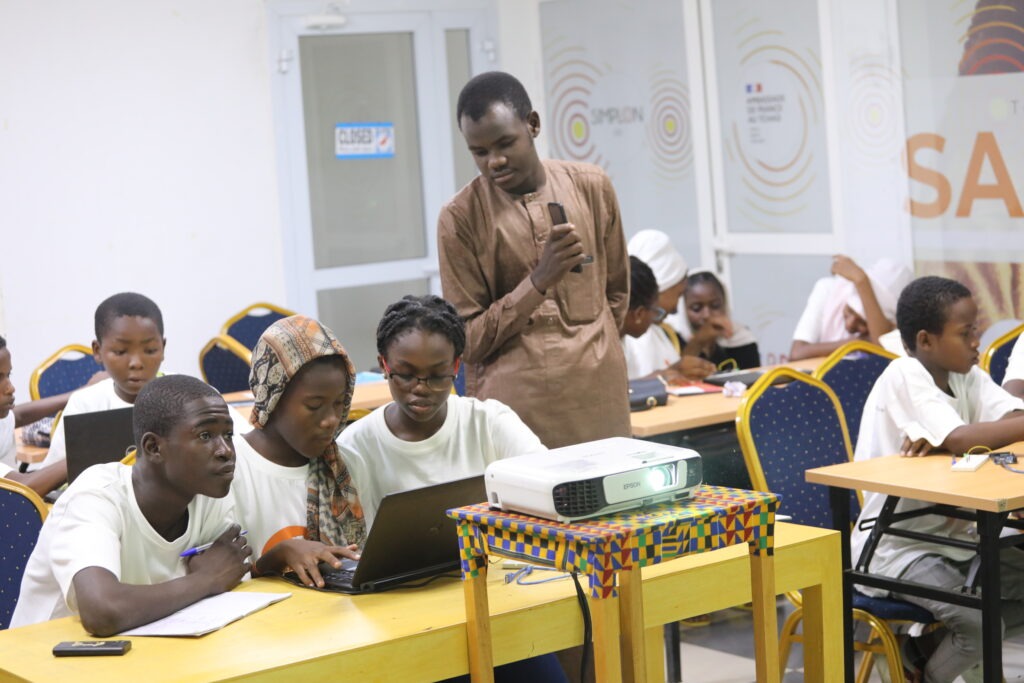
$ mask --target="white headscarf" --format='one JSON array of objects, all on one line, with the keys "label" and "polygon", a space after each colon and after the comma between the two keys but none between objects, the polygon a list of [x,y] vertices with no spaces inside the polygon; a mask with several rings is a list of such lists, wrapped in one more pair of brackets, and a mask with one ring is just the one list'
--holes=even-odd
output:
[{"label": "white headscarf", "polygon": [[685,260],[672,244],[668,235],[661,231],[648,229],[640,231],[629,240],[627,247],[629,255],[635,256],[646,263],[651,269],[654,274],[659,287],[659,292],[663,292],[673,287],[686,278],[688,271],[688,267]]},{"label": "white headscarf", "polygon": [[[882,258],[869,267],[866,271],[882,313],[887,320],[895,323],[897,303],[900,293],[913,279],[913,272],[904,265],[887,258]],[[861,318],[865,317],[863,304],[859,296],[854,292],[852,296],[848,297],[847,303]]]}]

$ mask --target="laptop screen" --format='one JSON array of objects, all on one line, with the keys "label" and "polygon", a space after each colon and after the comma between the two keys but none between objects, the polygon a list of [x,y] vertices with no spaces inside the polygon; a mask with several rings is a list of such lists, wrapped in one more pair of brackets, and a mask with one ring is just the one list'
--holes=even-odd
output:
[{"label": "laptop screen", "polygon": [[71,415],[61,417],[64,426],[69,483],[73,482],[81,472],[92,465],[119,461],[124,458],[128,450],[134,447],[134,439],[132,423],[133,407]]}]

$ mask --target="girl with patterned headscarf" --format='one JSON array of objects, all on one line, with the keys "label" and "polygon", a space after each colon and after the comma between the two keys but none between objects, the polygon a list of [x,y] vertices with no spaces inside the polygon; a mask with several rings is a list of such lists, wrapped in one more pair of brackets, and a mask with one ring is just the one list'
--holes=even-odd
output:
[{"label": "girl with patterned headscarf", "polygon": [[355,369],[335,335],[318,321],[302,316],[294,316],[274,322],[262,335],[253,352],[250,385],[255,400],[250,420],[255,429],[236,439],[236,472],[232,490],[238,515],[248,533],[249,542],[259,556],[253,573],[278,573],[290,567],[305,585],[324,586],[317,564],[324,561],[339,568],[341,557],[357,558],[356,549],[366,534],[356,493],[335,441],[346,423],[354,389]]}]

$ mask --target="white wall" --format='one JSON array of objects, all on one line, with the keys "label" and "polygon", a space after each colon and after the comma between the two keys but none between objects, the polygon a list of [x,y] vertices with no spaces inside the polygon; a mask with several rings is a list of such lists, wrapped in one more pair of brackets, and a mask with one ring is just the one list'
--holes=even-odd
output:
[{"label": "white wall", "polygon": [[163,310],[168,341],[166,368],[198,374],[197,352],[230,314],[259,299],[285,303],[269,82],[270,75],[265,8],[260,0],[90,0],[0,0],[0,289],[4,294],[6,324],[20,400],[26,400],[29,371],[49,354],[66,343],[91,341],[94,306],[111,293],[130,289],[151,296]]}]

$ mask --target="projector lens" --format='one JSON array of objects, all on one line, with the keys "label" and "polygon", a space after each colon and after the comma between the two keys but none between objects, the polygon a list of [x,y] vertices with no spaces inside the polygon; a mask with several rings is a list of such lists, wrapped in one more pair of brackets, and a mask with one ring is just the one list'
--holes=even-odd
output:
[{"label": "projector lens", "polygon": [[666,488],[673,484],[674,466],[670,465],[664,465],[651,469],[648,473],[648,484],[652,490],[658,490]]}]

